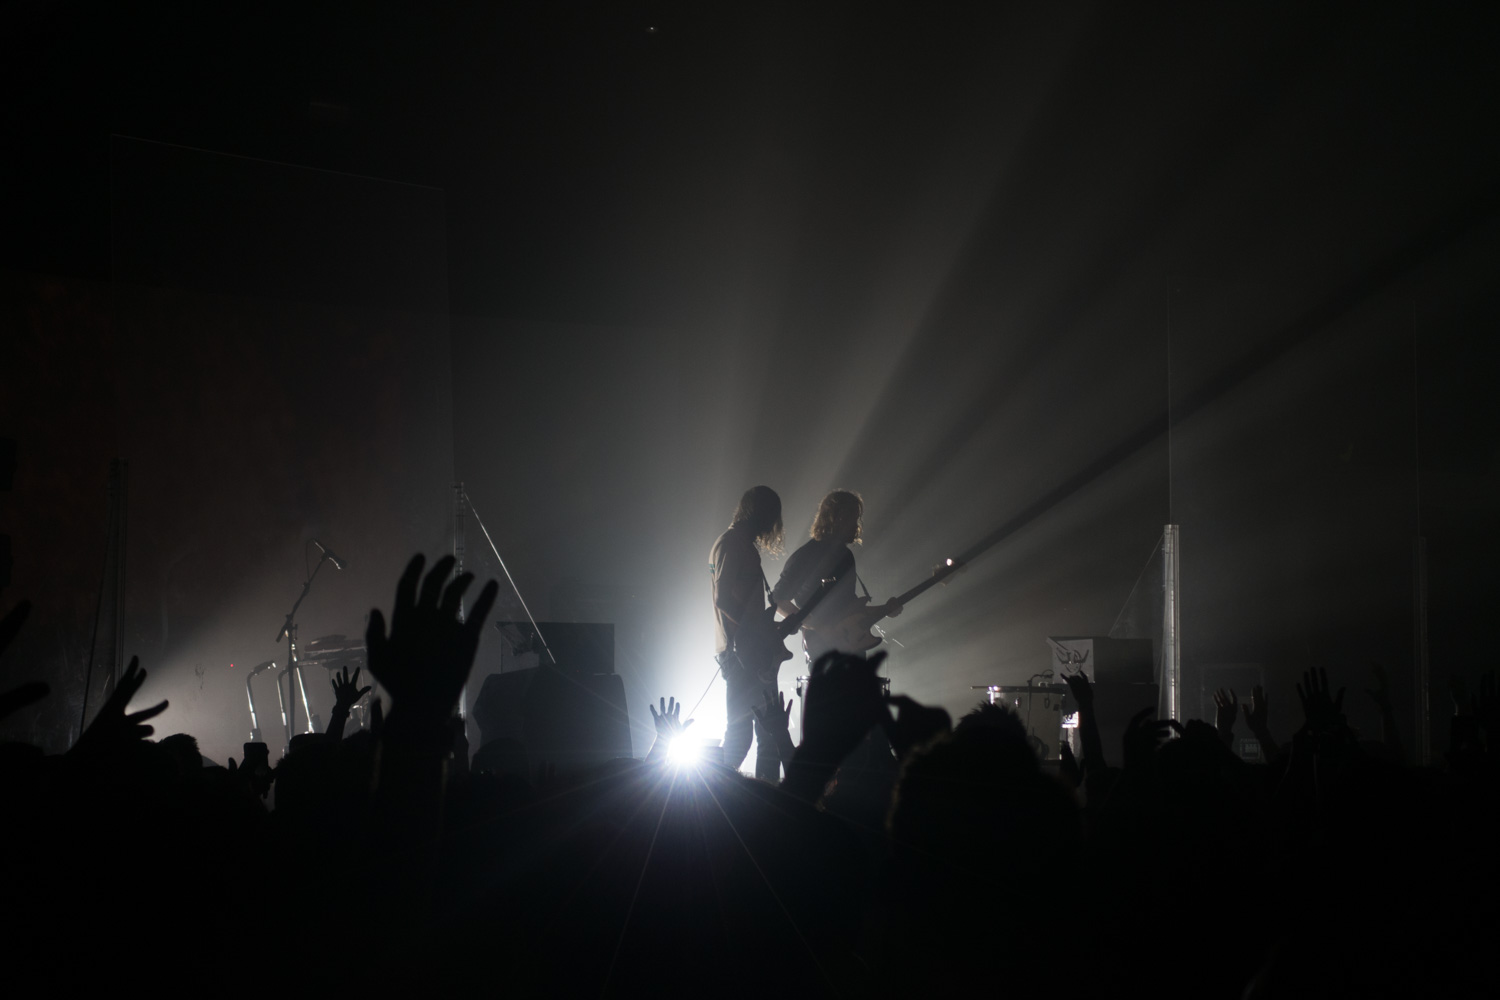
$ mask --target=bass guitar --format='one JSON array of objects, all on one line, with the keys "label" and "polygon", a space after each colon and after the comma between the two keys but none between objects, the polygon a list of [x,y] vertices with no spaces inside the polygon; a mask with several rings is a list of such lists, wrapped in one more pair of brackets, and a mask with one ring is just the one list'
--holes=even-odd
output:
[{"label": "bass guitar", "polygon": [[751,671],[763,684],[774,684],[781,664],[794,655],[785,645],[786,639],[797,632],[803,621],[837,582],[836,578],[823,581],[807,602],[792,615],[779,621],[775,619],[777,608],[773,605],[748,618],[737,628],[732,644],[732,648],[742,668]]},{"label": "bass guitar", "polygon": [[[876,647],[886,640],[874,626],[887,615],[886,605],[868,607],[869,596],[859,598],[859,606],[839,620],[818,625],[816,630],[828,645],[845,652],[861,652]],[[887,603],[903,606],[966,566],[963,562],[950,558],[934,567],[931,576],[912,588]]]}]

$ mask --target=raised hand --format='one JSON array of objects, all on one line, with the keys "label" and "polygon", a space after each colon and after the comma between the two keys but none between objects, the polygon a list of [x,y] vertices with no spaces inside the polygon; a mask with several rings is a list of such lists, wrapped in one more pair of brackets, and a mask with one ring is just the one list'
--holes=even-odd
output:
[{"label": "raised hand", "polygon": [[813,664],[805,698],[803,747],[825,760],[840,761],[859,744],[872,727],[882,722],[887,716],[876,671],[887,655],[883,651],[867,658],[835,652],[826,653]]},{"label": "raised hand", "polygon": [[1252,688],[1250,699],[1241,707],[1248,728],[1260,745],[1263,759],[1269,760],[1275,757],[1279,750],[1270,734],[1268,726],[1268,703],[1262,686],[1257,685]]},{"label": "raised hand", "polygon": [[783,790],[805,801],[814,802],[820,797],[837,767],[860,743],[872,727],[890,720],[876,672],[886,655],[883,651],[867,659],[847,654],[831,652],[820,657],[813,665],[804,696],[804,737],[787,766]]},{"label": "raised hand", "polygon": [[334,672],[330,677],[335,697],[335,701],[325,733],[335,739],[342,739],[351,709],[372,688],[367,686],[362,689],[357,687],[361,668],[357,668],[351,680],[347,666],[341,672]]},{"label": "raised hand", "polygon": [[474,577],[466,572],[444,585],[456,562],[452,556],[441,557],[422,580],[423,556],[414,555],[399,581],[388,635],[384,615],[377,609],[372,610],[366,634],[366,643],[372,676],[391,694],[393,715],[419,716],[428,723],[440,725],[451,712],[468,677],[485,620],[498,592],[498,584],[491,580],[483,588],[465,621],[458,620],[460,601]]},{"label": "raised hand", "polygon": [[1302,682],[1297,685],[1297,692],[1303,708],[1306,728],[1315,733],[1332,732],[1344,728],[1342,705],[1345,689],[1341,687],[1335,696],[1330,697],[1326,669],[1320,667],[1315,671],[1304,671]]},{"label": "raised hand", "polygon": [[362,668],[356,668],[352,680],[346,665],[341,672],[331,674],[331,681],[335,697],[334,713],[347,713],[367,693],[372,690],[372,686],[358,687],[358,682]]},{"label": "raised hand", "polygon": [[763,706],[752,706],[751,710],[754,717],[766,731],[775,734],[783,732],[789,733],[790,716],[794,703],[788,700],[779,689],[776,693],[776,702],[772,701],[768,691]]},{"label": "raised hand", "polygon": [[660,711],[654,706],[647,705],[655,725],[658,739],[670,741],[682,735],[696,720],[690,719],[685,723],[680,721],[681,703],[676,703],[674,698],[664,698],[659,701]]},{"label": "raised hand", "polygon": [[149,738],[155,730],[145,722],[165,711],[169,703],[165,700],[149,708],[130,714],[125,713],[126,707],[144,683],[147,675],[139,666],[138,657],[132,657],[114,692],[101,707],[95,718],[68,753],[79,756],[103,756],[112,755],[131,743]]},{"label": "raised hand", "polygon": [[913,699],[902,694],[889,697],[888,703],[896,707],[896,715],[885,723],[885,731],[899,759],[904,758],[910,750],[952,730],[951,718],[945,710],[922,705]]},{"label": "raised hand", "polygon": [[660,712],[656,706],[648,705],[656,730],[656,737],[646,758],[647,762],[656,763],[666,760],[672,743],[694,722],[690,719],[687,723],[680,722],[681,703],[677,703],[674,698],[664,698],[659,700]]},{"label": "raised hand", "polygon": [[1083,673],[1077,673],[1062,676],[1076,704],[1083,710],[1091,709],[1093,702],[1093,688],[1088,678]]},{"label": "raised hand", "polygon": [[1083,782],[1083,769],[1075,757],[1071,745],[1068,741],[1064,740],[1060,744],[1060,760],[1059,769],[1064,779],[1075,789],[1081,786]]},{"label": "raised hand", "polygon": [[752,706],[752,713],[760,728],[759,736],[773,740],[778,757],[783,763],[789,765],[796,751],[789,730],[790,715],[794,704],[782,692],[777,691],[774,703],[768,690],[763,706]]},{"label": "raised hand", "polygon": [[1268,706],[1263,687],[1258,685],[1253,687],[1249,701],[1243,707],[1243,712],[1247,727],[1258,738],[1267,730],[1268,722]]},{"label": "raised hand", "polygon": [[1214,700],[1216,709],[1215,718],[1215,728],[1220,739],[1226,746],[1231,744],[1233,727],[1238,713],[1238,703],[1237,696],[1232,689],[1219,689],[1214,692]]}]

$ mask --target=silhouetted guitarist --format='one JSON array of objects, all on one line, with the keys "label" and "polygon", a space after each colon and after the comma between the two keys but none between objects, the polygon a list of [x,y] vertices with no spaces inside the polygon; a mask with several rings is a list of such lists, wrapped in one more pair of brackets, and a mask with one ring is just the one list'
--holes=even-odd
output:
[{"label": "silhouetted guitarist", "polygon": [[[822,499],[810,530],[810,539],[788,558],[772,596],[777,607],[789,617],[805,605],[824,580],[835,580],[828,592],[806,618],[801,629],[809,663],[828,651],[858,652],[873,645],[878,639],[856,644],[850,632],[851,617],[857,626],[861,615],[871,621],[900,614],[902,605],[892,600],[881,606],[868,607],[869,597],[856,595],[857,574],[851,546],[862,542],[863,499],[855,492],[835,489]],[[856,633],[868,636],[868,628],[859,628]]]},{"label": "silhouetted guitarist", "polygon": [[767,486],[755,486],[743,494],[729,527],[713,544],[709,561],[716,626],[716,657],[725,679],[727,692],[727,723],[723,743],[723,763],[736,770],[748,754],[753,734],[758,738],[755,777],[774,782],[779,780],[780,772],[774,737],[762,732],[751,710],[777,699],[775,671],[781,662],[743,662],[750,656],[737,652],[736,637],[740,636],[742,651],[752,648],[740,631],[765,630],[774,614],[774,608],[767,609],[767,587],[761,563],[761,552],[779,553],[783,535],[780,497]]}]

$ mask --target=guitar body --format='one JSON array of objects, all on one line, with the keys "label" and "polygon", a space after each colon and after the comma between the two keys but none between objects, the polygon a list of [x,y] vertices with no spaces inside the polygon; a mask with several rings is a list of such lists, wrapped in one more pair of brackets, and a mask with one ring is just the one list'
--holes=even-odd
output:
[{"label": "guitar body", "polygon": [[[873,631],[873,627],[886,616],[886,604],[870,608],[868,596],[860,596],[858,605],[841,619],[818,626],[817,631],[823,643],[844,652],[860,653],[880,645],[885,641],[883,636]],[[963,568],[964,563],[951,558],[934,567],[931,577],[888,602],[903,606]]]},{"label": "guitar body", "polygon": [[774,684],[781,664],[793,657],[792,652],[786,648],[785,641],[790,632],[785,627],[785,623],[775,621],[776,608],[768,607],[742,623],[736,631],[733,642],[733,649],[742,667],[752,672],[764,684]]},{"label": "guitar body", "polygon": [[820,624],[816,631],[823,643],[844,652],[857,653],[871,649],[884,642],[883,637],[873,632],[872,627],[885,616],[882,607],[870,609],[868,596],[858,597],[859,605],[837,621]]}]

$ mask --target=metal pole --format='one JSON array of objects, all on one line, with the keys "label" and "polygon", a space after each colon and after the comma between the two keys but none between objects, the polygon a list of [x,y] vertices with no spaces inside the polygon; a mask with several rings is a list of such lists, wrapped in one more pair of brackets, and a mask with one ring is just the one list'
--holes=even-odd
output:
[{"label": "metal pole", "polygon": [[1414,668],[1414,695],[1416,723],[1416,754],[1418,763],[1425,766],[1430,763],[1432,754],[1431,727],[1431,680],[1428,641],[1427,586],[1427,550],[1425,538],[1419,535],[1415,538],[1414,611]]},{"label": "metal pole", "polygon": [[1179,569],[1179,525],[1169,524],[1163,528],[1163,583],[1164,591],[1162,637],[1162,649],[1163,653],[1161,703],[1159,707],[1168,719],[1181,719],[1180,630]]},{"label": "metal pole", "polygon": [[[453,548],[455,560],[455,579],[464,572],[465,548],[465,524],[464,501],[465,497],[463,484],[460,480],[454,484],[454,539]],[[467,678],[461,690],[458,706],[458,718],[467,719]],[[460,623],[467,620],[462,600],[459,601],[458,616]]]}]

